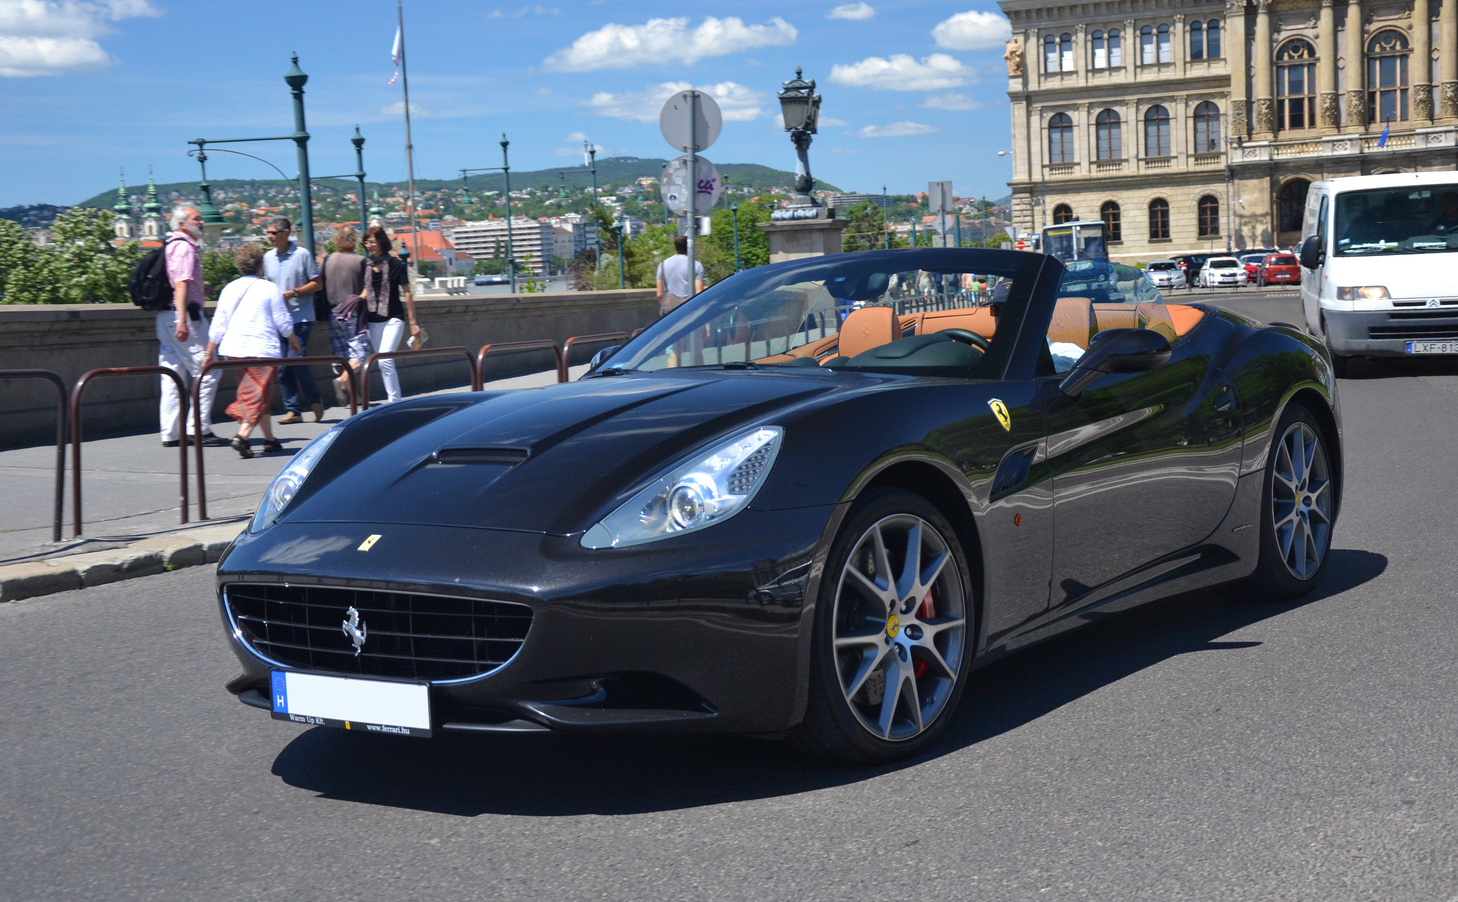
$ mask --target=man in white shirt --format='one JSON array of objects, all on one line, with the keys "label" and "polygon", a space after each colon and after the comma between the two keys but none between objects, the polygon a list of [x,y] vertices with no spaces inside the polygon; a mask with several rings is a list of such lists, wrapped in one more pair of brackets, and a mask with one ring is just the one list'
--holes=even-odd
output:
[{"label": "man in white shirt", "polygon": [[693,281],[690,285],[689,262],[687,254],[687,236],[679,235],[674,238],[675,255],[662,262],[658,267],[656,279],[660,316],[665,315],[683,303],[690,297],[705,290],[705,269],[699,261],[693,261]]}]

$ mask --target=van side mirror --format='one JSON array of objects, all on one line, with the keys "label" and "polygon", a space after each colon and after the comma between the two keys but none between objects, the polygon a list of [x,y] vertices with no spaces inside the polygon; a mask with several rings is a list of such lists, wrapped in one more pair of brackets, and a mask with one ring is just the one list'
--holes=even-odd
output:
[{"label": "van side mirror", "polygon": [[1059,388],[1067,397],[1076,397],[1107,374],[1145,371],[1167,363],[1171,355],[1171,344],[1164,335],[1149,329],[1121,328],[1105,330],[1095,335],[1087,352],[1083,354],[1059,384]]},{"label": "van side mirror", "polygon": [[1313,235],[1303,240],[1299,254],[1299,262],[1304,269],[1315,269],[1324,263],[1325,254],[1321,241],[1321,236]]}]

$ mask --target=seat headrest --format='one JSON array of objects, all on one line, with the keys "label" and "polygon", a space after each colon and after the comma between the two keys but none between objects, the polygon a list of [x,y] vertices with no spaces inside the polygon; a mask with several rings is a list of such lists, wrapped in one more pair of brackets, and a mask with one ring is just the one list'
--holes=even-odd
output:
[{"label": "seat headrest", "polygon": [[889,284],[889,274],[880,272],[874,272],[859,275],[837,276],[825,285],[832,297],[843,300],[856,301],[868,301],[878,299],[886,294]]},{"label": "seat headrest", "polygon": [[841,357],[852,357],[864,351],[892,342],[898,338],[897,319],[891,307],[865,307],[851,311],[840,327],[838,352]]}]

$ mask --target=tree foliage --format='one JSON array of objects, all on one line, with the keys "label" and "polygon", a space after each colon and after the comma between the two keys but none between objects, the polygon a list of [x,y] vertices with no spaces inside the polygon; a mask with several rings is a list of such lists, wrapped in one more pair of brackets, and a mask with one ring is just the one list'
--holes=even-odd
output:
[{"label": "tree foliage", "polygon": [[51,243],[43,247],[35,245],[23,232],[24,242],[8,227],[0,226],[0,282],[4,303],[59,304],[130,302],[127,283],[130,272],[143,253],[135,240],[113,246],[112,214],[106,211],[76,207],[60,215],[53,224]]},{"label": "tree foliage", "polygon": [[207,302],[215,302],[224,286],[238,278],[240,274],[235,264],[233,252],[215,249],[204,252],[202,262]]}]

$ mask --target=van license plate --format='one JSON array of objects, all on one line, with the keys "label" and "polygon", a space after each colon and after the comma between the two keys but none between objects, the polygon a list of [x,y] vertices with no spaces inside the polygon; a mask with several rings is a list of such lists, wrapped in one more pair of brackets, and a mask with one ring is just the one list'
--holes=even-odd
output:
[{"label": "van license plate", "polygon": [[1406,353],[1411,354],[1458,354],[1458,341],[1408,341],[1406,345]]}]

